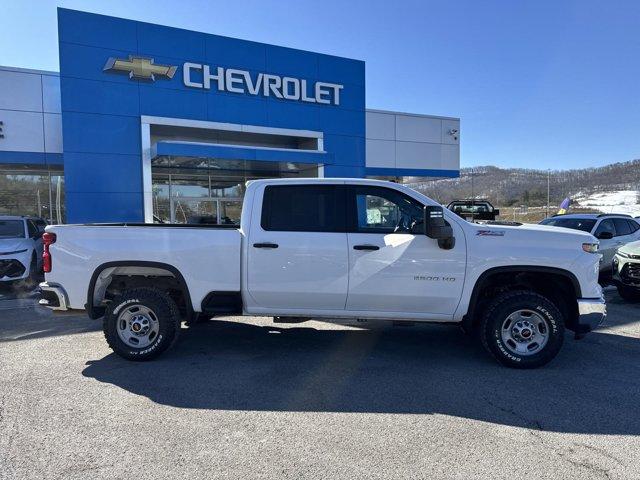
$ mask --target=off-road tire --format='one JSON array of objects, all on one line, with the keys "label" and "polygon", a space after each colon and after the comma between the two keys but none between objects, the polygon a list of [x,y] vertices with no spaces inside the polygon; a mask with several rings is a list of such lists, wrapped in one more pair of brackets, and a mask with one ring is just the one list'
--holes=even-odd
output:
[{"label": "off-road tire", "polygon": [[[480,338],[485,349],[500,363],[505,366],[522,369],[536,368],[546,364],[556,357],[562,346],[564,340],[565,322],[561,312],[549,299],[535,292],[526,290],[519,290],[505,292],[498,295],[489,303],[483,313],[480,325]],[[507,347],[502,339],[502,325],[511,314],[522,309],[533,310],[545,319],[548,325],[549,336],[547,342],[540,351],[530,355],[520,355],[513,352]]]},{"label": "off-road tire", "polygon": [[[115,353],[128,360],[143,361],[153,359],[171,347],[177,341],[181,326],[180,314],[177,305],[169,295],[157,289],[144,287],[127,290],[113,300],[109,305],[103,319],[103,333],[108,344]],[[117,329],[118,316],[122,309],[133,304],[140,304],[152,309],[159,321],[159,332],[151,344],[143,348],[136,348],[125,343],[118,334]]]},{"label": "off-road tire", "polygon": [[640,288],[635,288],[621,285],[617,285],[617,290],[620,297],[626,301],[635,303],[640,301]]}]

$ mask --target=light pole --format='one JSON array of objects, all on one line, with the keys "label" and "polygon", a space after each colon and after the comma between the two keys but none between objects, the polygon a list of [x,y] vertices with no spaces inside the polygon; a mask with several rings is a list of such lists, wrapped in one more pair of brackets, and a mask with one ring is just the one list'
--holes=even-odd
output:
[{"label": "light pole", "polygon": [[550,209],[550,169],[548,169],[547,182],[547,204],[546,215],[547,219],[549,217]]},{"label": "light pole", "polygon": [[473,201],[475,197],[474,196],[474,172],[473,168],[470,169],[471,181],[471,198]]}]

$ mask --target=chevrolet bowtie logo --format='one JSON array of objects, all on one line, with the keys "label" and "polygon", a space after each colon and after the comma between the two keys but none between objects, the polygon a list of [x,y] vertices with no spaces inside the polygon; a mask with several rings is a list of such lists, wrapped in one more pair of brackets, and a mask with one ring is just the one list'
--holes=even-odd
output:
[{"label": "chevrolet bowtie logo", "polygon": [[123,72],[128,73],[130,79],[141,79],[154,81],[157,76],[172,79],[177,69],[177,66],[163,65],[158,65],[154,64],[154,60],[150,58],[141,57],[130,55],[127,60],[112,57],[107,60],[103,70],[108,71]]}]

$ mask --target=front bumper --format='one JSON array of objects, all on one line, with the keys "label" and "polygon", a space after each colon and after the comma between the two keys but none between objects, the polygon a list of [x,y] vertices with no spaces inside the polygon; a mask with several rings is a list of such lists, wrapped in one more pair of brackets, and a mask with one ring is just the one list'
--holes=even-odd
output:
[{"label": "front bumper", "polygon": [[16,254],[6,255],[0,255],[0,281],[12,281],[21,280],[30,276],[29,267],[31,260],[31,251],[27,251]]},{"label": "front bumper", "polygon": [[606,317],[607,313],[605,299],[603,297],[596,299],[578,299],[578,317],[576,334],[584,334],[589,332],[601,325]]},{"label": "front bumper", "polygon": [[612,265],[613,274],[612,277],[615,284],[640,288],[640,261],[634,258],[634,259],[627,258],[616,255],[613,260]]},{"label": "front bumper", "polygon": [[39,284],[41,298],[38,303],[39,305],[47,307],[53,310],[64,311],[69,309],[67,296],[65,290],[59,285],[53,283],[43,282]]}]

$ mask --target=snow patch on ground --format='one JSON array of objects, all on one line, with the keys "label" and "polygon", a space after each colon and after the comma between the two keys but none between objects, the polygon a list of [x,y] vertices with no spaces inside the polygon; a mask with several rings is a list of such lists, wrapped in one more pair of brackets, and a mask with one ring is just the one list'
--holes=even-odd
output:
[{"label": "snow patch on ground", "polygon": [[634,216],[639,216],[640,212],[639,195],[637,190],[617,190],[619,191],[602,192],[589,194],[579,193],[574,197],[574,202],[583,207],[589,207],[604,213],[611,213],[628,214]]}]

